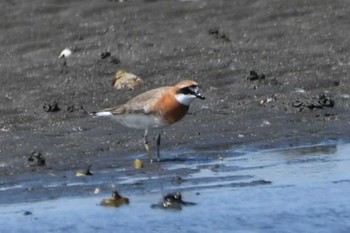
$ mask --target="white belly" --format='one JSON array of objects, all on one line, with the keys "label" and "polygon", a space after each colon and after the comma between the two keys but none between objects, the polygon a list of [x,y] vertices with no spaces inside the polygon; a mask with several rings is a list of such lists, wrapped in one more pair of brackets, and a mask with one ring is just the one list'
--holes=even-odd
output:
[{"label": "white belly", "polygon": [[114,120],[115,119],[120,123],[125,126],[130,128],[143,129],[158,128],[163,127],[168,125],[163,122],[162,122],[160,117],[159,116],[145,115],[132,115],[124,116],[118,115],[120,116],[114,116]]}]

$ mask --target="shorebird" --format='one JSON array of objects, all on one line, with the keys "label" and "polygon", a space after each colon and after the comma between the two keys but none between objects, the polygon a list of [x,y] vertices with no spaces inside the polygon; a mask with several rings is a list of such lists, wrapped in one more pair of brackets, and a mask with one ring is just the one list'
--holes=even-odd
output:
[{"label": "shorebird", "polygon": [[[154,128],[162,128],[174,124],[183,118],[188,111],[190,105],[194,99],[198,98],[202,100],[206,98],[202,94],[197,82],[189,80],[185,80],[180,82],[174,86],[169,86],[161,87],[147,91],[131,99],[124,104],[120,105],[120,106],[108,108],[91,114],[95,116],[100,116],[111,117],[121,124],[130,128],[141,129],[145,130],[143,139],[144,145],[149,157],[150,162],[152,162],[152,156],[149,149],[147,136],[148,134],[148,130]],[[157,139],[157,160],[160,161],[160,154],[159,150],[161,137],[161,133],[159,133]]]}]

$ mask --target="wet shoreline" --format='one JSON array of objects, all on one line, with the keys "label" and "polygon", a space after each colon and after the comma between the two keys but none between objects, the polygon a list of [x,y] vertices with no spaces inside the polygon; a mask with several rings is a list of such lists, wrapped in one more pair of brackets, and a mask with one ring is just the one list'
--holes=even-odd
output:
[{"label": "wet shoreline", "polygon": [[[92,176],[72,178],[73,174],[67,174],[67,178],[40,175],[41,180],[28,179],[28,183],[21,187],[15,187],[11,190],[1,190],[0,195],[7,194],[7,202],[1,203],[0,220],[3,229],[10,229],[17,232],[26,229],[54,230],[61,232],[67,227],[87,231],[98,228],[105,231],[116,228],[128,230],[141,231],[138,224],[143,225],[142,230],[163,229],[165,219],[168,232],[178,231],[180,225],[183,230],[199,230],[209,232],[219,228],[223,231],[244,230],[267,232],[295,231],[306,232],[317,230],[321,232],[346,231],[350,226],[347,220],[349,216],[346,193],[349,187],[348,154],[350,147],[348,143],[336,142],[326,142],[322,144],[290,148],[258,150],[245,148],[217,151],[221,153],[222,159],[209,158],[192,151],[187,158],[160,162],[162,169],[155,175],[156,169],[146,171],[118,169],[98,171]],[[181,192],[184,200],[191,204],[178,209],[154,208],[164,195],[173,192]],[[99,204],[102,199],[111,196],[111,190],[116,190],[129,199],[128,204],[116,207],[104,207]],[[97,186],[100,190],[99,194],[94,192]],[[26,185],[34,188],[25,191]],[[22,224],[12,221],[15,219],[20,220]],[[32,199],[35,195],[39,199]]]}]

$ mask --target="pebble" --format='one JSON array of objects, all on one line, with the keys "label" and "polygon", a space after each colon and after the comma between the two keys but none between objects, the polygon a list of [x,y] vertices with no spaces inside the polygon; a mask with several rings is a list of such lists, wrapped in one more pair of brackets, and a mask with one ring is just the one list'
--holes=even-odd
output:
[{"label": "pebble", "polygon": [[67,58],[71,56],[73,52],[68,48],[66,48],[63,50],[62,51],[58,57],[59,58]]}]

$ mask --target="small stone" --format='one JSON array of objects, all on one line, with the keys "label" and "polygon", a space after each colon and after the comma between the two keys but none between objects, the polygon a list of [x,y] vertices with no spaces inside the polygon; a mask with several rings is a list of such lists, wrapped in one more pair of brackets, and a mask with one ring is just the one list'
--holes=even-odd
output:
[{"label": "small stone", "polygon": [[117,90],[127,88],[130,90],[132,90],[143,85],[143,80],[139,77],[135,75],[124,70],[120,70],[118,71],[117,71],[114,79],[112,84]]},{"label": "small stone", "polygon": [[139,159],[135,159],[134,162],[134,167],[135,169],[139,169],[143,168],[143,161]]},{"label": "small stone", "polygon": [[59,58],[67,58],[71,56],[73,52],[72,51],[71,49],[67,48],[66,48],[63,50],[62,51],[58,57]]}]

